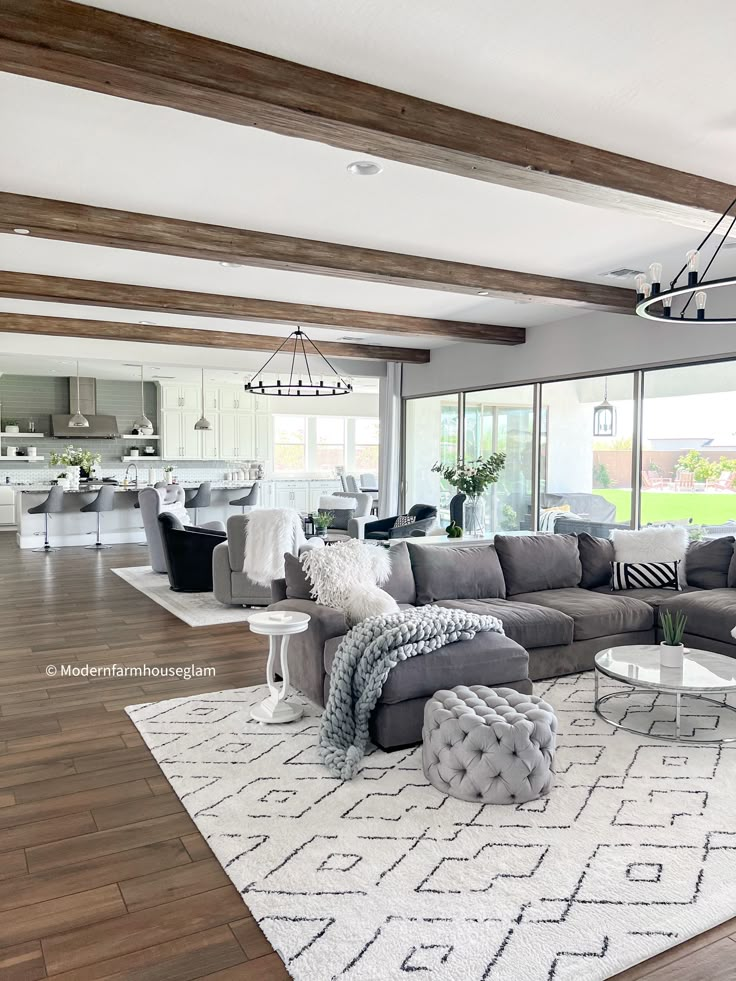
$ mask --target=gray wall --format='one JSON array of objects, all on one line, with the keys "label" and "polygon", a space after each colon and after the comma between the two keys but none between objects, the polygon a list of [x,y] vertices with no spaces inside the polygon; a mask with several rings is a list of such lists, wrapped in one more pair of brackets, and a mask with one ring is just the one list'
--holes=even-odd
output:
[{"label": "gray wall", "polygon": [[514,384],[551,378],[610,372],[622,369],[736,356],[736,326],[685,326],[674,321],[668,325],[651,323],[634,316],[592,313],[528,329],[526,344],[515,347],[462,343],[453,344],[433,350],[429,365],[404,365],[402,395],[411,396]]},{"label": "gray wall", "polygon": [[[33,420],[37,432],[51,434],[51,414],[69,414],[69,383],[66,377],[2,375],[0,379],[0,421],[15,419],[23,432],[28,431],[28,420]],[[140,386],[139,382],[97,380],[97,413],[116,416],[120,433],[129,432],[140,410]],[[102,455],[101,466],[121,465],[121,458],[132,446],[145,446],[145,438],[139,443],[127,440],[61,439],[47,438],[33,441],[39,456],[46,457],[43,466],[49,467],[50,452],[61,451],[69,442]],[[157,425],[157,407],[158,397],[157,384],[148,381],[144,386],[144,402],[146,414]],[[5,469],[24,469],[31,474],[37,465],[18,462],[4,458],[0,464]],[[4,447],[9,441],[12,445],[23,446],[29,445],[20,437],[0,440]]]}]

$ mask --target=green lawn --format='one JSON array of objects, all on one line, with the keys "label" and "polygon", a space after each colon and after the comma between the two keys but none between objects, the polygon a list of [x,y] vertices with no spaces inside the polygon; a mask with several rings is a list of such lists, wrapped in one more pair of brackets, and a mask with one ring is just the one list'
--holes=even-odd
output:
[{"label": "green lawn", "polygon": [[[736,520],[736,493],[688,493],[645,491],[642,494],[642,524],[663,521],[692,518],[695,524],[715,525],[722,524],[730,520]],[[630,520],[631,502],[631,491],[618,489],[595,489],[594,492],[617,506],[616,521],[625,522]]]}]

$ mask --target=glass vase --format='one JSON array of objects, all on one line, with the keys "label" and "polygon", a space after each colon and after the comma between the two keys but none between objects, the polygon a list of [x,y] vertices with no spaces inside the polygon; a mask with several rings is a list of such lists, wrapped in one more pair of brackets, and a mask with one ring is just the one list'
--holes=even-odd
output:
[{"label": "glass vase", "polygon": [[463,524],[465,535],[469,537],[482,537],[485,533],[485,501],[483,496],[480,495],[476,496],[467,496],[463,506]]}]

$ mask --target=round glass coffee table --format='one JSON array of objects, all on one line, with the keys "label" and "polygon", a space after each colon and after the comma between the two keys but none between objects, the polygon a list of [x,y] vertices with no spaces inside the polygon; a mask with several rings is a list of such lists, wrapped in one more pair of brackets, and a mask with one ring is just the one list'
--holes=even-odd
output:
[{"label": "round glass coffee table", "polygon": [[[736,735],[708,739],[681,735],[681,702],[683,698],[694,699],[714,705],[719,709],[736,713],[736,708],[712,696],[736,691],[736,659],[708,651],[686,648],[681,668],[661,667],[660,662],[660,647],[656,645],[633,645],[608,648],[599,652],[595,658],[595,713],[609,725],[637,734],[669,741],[705,744],[729,743],[736,741]],[[652,692],[674,695],[674,734],[656,734],[629,726],[608,717],[601,708],[612,699],[629,698],[634,692]],[[628,685],[627,689],[599,695],[599,679],[601,675]]]}]

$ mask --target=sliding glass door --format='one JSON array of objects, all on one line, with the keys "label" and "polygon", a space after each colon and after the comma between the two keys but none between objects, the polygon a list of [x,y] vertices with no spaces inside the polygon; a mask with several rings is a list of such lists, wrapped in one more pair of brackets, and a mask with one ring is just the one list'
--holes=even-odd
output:
[{"label": "sliding glass door", "polygon": [[533,419],[534,385],[467,393],[465,397],[464,434],[465,441],[464,456],[466,463],[497,452],[506,453],[506,464],[499,482],[487,491],[485,505],[485,529],[487,533],[510,531],[531,528],[531,511],[533,468]]},{"label": "sliding glass door", "polygon": [[429,504],[439,507],[439,520],[443,527],[449,523],[449,502],[454,490],[431,469],[438,462],[448,465],[458,461],[459,395],[408,399],[405,404],[404,451],[404,497],[406,510],[414,504]]}]

